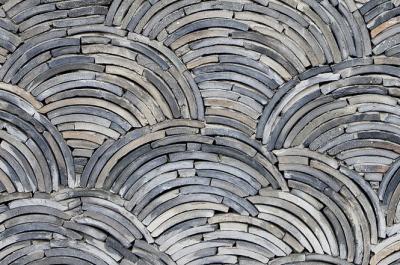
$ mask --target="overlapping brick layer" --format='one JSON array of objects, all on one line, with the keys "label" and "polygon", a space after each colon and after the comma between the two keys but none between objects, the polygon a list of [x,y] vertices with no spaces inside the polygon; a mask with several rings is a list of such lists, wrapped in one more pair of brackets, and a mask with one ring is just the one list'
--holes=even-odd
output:
[{"label": "overlapping brick layer", "polygon": [[400,263],[400,20],[400,0],[233,0],[219,1],[183,0],[0,0],[0,264],[32,265],[59,264],[86,265],[123,265],[268,264],[272,265],[295,264],[379,265]]}]

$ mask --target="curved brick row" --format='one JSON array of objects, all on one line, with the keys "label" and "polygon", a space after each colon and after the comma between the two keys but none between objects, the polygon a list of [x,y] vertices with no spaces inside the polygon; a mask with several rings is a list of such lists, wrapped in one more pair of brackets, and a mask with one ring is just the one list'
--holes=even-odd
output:
[{"label": "curved brick row", "polygon": [[271,265],[300,264],[373,265],[396,264],[400,263],[400,61],[398,57],[400,41],[400,9],[398,0],[277,0],[216,0],[0,0],[0,264],[37,265],[61,264],[86,265],[185,265],[206,264]]}]

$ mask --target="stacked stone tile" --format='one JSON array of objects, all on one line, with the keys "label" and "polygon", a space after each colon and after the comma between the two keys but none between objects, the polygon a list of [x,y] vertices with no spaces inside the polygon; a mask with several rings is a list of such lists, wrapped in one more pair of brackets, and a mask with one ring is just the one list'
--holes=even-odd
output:
[{"label": "stacked stone tile", "polygon": [[400,0],[374,0],[97,0],[0,0],[0,264],[36,265],[55,264],[136,265],[255,264],[303,264],[372,265],[399,264],[400,258]]}]

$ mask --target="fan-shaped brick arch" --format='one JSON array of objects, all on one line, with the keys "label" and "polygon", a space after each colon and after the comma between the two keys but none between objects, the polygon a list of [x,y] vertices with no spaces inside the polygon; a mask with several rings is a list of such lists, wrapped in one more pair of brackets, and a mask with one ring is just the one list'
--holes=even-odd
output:
[{"label": "fan-shaped brick arch", "polygon": [[0,264],[37,265],[63,264],[78,265],[183,265],[207,264],[268,265],[301,264],[372,265],[399,264],[400,257],[400,2],[394,0],[20,0],[0,0]]}]

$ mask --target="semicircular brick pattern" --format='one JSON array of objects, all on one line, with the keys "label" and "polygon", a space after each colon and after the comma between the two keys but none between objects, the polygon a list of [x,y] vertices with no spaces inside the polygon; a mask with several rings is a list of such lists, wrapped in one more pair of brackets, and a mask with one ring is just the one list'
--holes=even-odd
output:
[{"label": "semicircular brick pattern", "polygon": [[193,265],[197,264],[286,265],[381,265],[400,264],[400,0],[189,0],[0,0],[0,265],[31,265],[69,264],[74,265]]}]

